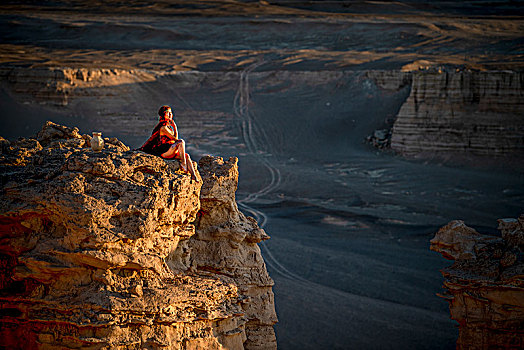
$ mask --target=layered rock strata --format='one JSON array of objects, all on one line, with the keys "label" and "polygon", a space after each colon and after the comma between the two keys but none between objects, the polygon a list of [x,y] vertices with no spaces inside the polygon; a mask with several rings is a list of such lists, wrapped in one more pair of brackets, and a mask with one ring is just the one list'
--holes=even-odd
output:
[{"label": "layered rock strata", "polygon": [[392,149],[406,156],[466,154],[485,156],[516,155],[524,155],[524,76],[519,72],[504,71],[472,72],[465,71],[449,72],[439,70],[413,72],[411,92],[407,100],[402,106],[393,125],[391,144]]},{"label": "layered rock strata", "polygon": [[36,102],[53,106],[67,106],[73,98],[84,97],[114,96],[116,86],[123,90],[128,89],[130,84],[142,83],[155,80],[154,75],[143,70],[108,69],[102,68],[79,68],[57,67],[39,67],[30,69],[17,67],[0,67],[0,79],[21,102],[28,103]]},{"label": "layered rock strata", "polygon": [[12,142],[0,139],[0,178],[2,200],[0,204],[0,343],[8,349],[59,349],[70,348],[93,349],[271,349],[277,346],[272,326],[276,320],[271,287],[273,283],[268,275],[257,243],[268,237],[252,219],[244,217],[237,209],[234,197],[238,176],[237,159],[206,158],[201,161],[200,183],[179,170],[178,163],[129,149],[117,139],[106,139],[106,149],[97,153],[89,148],[89,136],[79,134],[77,128],[69,128],[48,122],[36,137]]},{"label": "layered rock strata", "polygon": [[523,349],[524,343],[524,214],[517,219],[499,219],[500,237],[483,235],[468,227],[461,221],[453,221],[440,229],[431,241],[431,249],[442,254],[446,258],[455,261],[453,265],[441,271],[445,279],[444,285],[446,292],[441,296],[449,302],[451,318],[458,321],[460,330],[457,345],[457,349]]},{"label": "layered rock strata", "polygon": [[[379,148],[390,148],[408,157],[436,157],[447,158],[455,155],[488,156],[509,156],[513,158],[524,156],[524,79],[522,72],[504,71],[488,71],[482,72],[445,70],[431,67],[424,70],[412,71],[379,70],[362,72],[362,79],[371,79],[384,94],[402,92],[409,96],[398,112],[392,111],[378,132],[380,136],[385,132],[387,137],[381,138],[372,133],[367,140]],[[139,69],[45,67],[22,67],[2,66],[0,70],[0,82],[17,102],[24,104],[36,103],[52,106],[73,108],[76,102],[98,105],[100,96],[112,101],[107,106],[133,103],[134,98],[123,98],[123,96],[146,96],[150,88],[147,83],[157,82],[161,88],[167,80],[171,86],[185,87],[198,85],[205,80],[208,85],[216,86],[227,81],[236,83],[239,77],[237,72],[156,72]],[[265,72],[251,73],[260,77],[259,86],[289,79],[299,83],[319,85],[338,79],[346,73],[338,71],[304,72],[280,71],[277,76]],[[136,126],[140,123],[135,117],[119,110],[96,120],[97,124],[104,125],[108,130],[115,119],[130,118]],[[149,111],[139,111],[145,116]]]}]

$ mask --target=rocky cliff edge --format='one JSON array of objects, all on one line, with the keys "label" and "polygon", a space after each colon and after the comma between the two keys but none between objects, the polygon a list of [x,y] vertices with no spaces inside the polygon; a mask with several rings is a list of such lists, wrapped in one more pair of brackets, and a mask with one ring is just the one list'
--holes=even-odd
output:
[{"label": "rocky cliff edge", "polygon": [[252,218],[247,218],[238,210],[235,199],[238,177],[237,158],[203,157],[199,163],[199,182],[192,181],[188,175],[180,171],[177,161],[169,161],[137,151],[133,151],[116,139],[107,139],[103,152],[93,152],[89,147],[90,136],[79,134],[78,129],[47,122],[36,137],[12,142],[0,138],[0,178],[2,199],[0,204],[0,343],[7,348],[76,349],[275,349],[276,343],[273,325],[276,321],[272,285],[257,243],[268,237]]},{"label": "rocky cliff edge", "polygon": [[517,219],[499,219],[500,237],[479,234],[476,230],[465,225],[462,221],[456,220],[441,228],[431,241],[431,250],[439,252],[446,258],[455,261],[453,265],[442,270],[446,292],[442,297],[448,300],[452,318],[458,321],[460,330],[456,349],[523,349],[524,343],[524,214]]}]

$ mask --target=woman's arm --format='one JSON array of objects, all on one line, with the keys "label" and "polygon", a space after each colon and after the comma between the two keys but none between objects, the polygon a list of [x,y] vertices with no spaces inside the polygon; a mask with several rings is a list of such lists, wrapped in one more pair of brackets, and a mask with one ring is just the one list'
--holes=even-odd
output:
[{"label": "woman's arm", "polygon": [[174,120],[171,124],[173,128],[174,134],[173,134],[176,139],[178,139],[178,132],[176,124],[175,125]]},{"label": "woman's arm", "polygon": [[167,126],[162,126],[160,129],[160,135],[162,136],[166,136],[173,139],[178,139],[178,132],[175,124],[174,123],[170,125],[174,128],[171,128]]}]

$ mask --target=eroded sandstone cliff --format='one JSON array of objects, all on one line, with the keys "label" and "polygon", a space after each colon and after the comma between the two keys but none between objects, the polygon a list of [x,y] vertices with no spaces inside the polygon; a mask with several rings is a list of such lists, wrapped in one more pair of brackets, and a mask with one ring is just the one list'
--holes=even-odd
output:
[{"label": "eroded sandstone cliff", "polygon": [[482,235],[460,221],[453,221],[440,229],[431,241],[431,250],[439,252],[447,259],[456,260],[452,266],[442,270],[446,292],[442,297],[448,300],[452,318],[458,321],[460,330],[457,345],[457,349],[523,349],[524,343],[524,214],[517,219],[499,219],[499,228],[502,237]]},{"label": "eroded sandstone cliff", "polygon": [[24,103],[35,103],[53,105],[62,107],[68,105],[73,99],[81,97],[89,97],[94,98],[114,95],[117,88],[125,91],[131,84],[148,82],[155,79],[153,75],[144,70],[135,70],[111,68],[80,68],[58,67],[39,67],[25,68],[0,66],[0,79],[17,98]]},{"label": "eroded sandstone cliff", "polygon": [[97,153],[89,148],[89,136],[79,134],[78,130],[48,122],[36,137],[10,142],[1,138],[0,173],[1,188],[0,233],[0,343],[7,348],[158,349],[269,349],[277,348],[273,325],[276,321],[271,281],[257,243],[268,237],[255,221],[238,211],[234,196],[238,179],[237,160],[206,157],[200,161],[200,182],[192,181],[188,175],[179,171],[178,163],[129,149],[117,139],[106,139],[106,149]]},{"label": "eroded sandstone cliff", "polygon": [[524,77],[521,72],[503,71],[491,71],[483,72],[430,70],[413,72],[410,96],[402,106],[397,116],[392,131],[391,148],[406,156],[467,154],[485,156],[498,156],[502,155],[519,156],[524,155]]}]

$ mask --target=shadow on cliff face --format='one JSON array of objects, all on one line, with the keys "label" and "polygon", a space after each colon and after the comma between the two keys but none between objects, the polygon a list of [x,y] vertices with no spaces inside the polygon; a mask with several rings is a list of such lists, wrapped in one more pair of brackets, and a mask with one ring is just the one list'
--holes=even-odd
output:
[{"label": "shadow on cliff face", "polygon": [[156,110],[159,105],[170,104],[175,107],[175,119],[194,159],[206,153],[240,157],[240,182],[237,196],[243,208],[265,226],[272,239],[263,245],[263,252],[270,272],[275,280],[276,304],[280,322],[276,328],[279,345],[282,349],[355,347],[371,348],[452,348],[457,334],[449,317],[446,304],[434,295],[440,291],[441,278],[437,270],[445,266],[440,258],[428,250],[429,240],[438,227],[455,218],[462,218],[476,227],[491,231],[498,217],[517,215],[524,197],[521,174],[455,168],[428,163],[407,161],[387,153],[378,153],[363,142],[364,138],[398,111],[409,93],[409,87],[400,85],[389,89],[382,88],[362,72],[245,72],[234,73],[194,73],[167,75],[152,82],[114,86],[105,90],[88,89],[77,96],[70,96],[69,105],[57,109],[20,102],[20,96],[2,95],[3,117],[7,122],[2,136],[30,135],[47,118],[70,125],[78,125],[83,132],[102,131],[105,136],[116,136],[135,148],[145,140],[156,123]]}]

